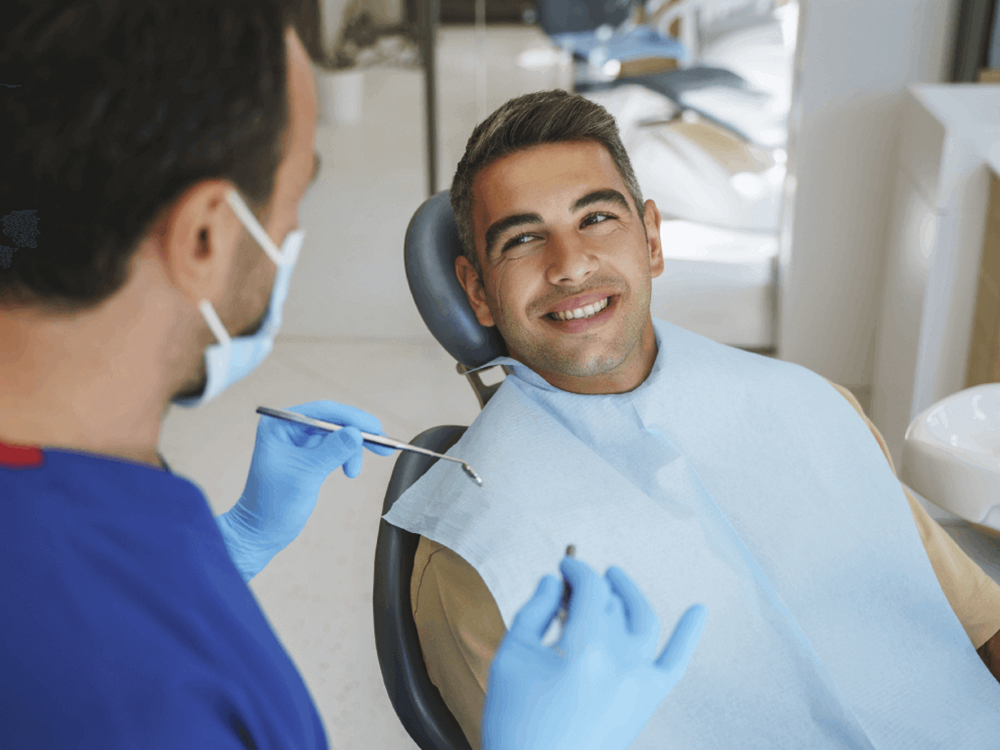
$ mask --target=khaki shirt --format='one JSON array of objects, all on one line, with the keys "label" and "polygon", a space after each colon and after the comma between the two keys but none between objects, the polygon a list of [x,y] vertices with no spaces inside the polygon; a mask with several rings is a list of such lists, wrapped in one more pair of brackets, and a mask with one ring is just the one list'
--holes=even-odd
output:
[{"label": "khaki shirt", "polygon": [[[480,720],[483,707],[489,665],[506,631],[500,612],[489,590],[475,569],[452,550],[421,536],[416,554],[411,586],[411,605],[428,673],[462,728],[471,746],[479,749]],[[975,648],[979,648],[1000,630],[1000,587],[981,570],[903,486],[924,546],[943,591]],[[895,472],[886,443],[847,388],[832,384],[852,405],[866,422]]]}]

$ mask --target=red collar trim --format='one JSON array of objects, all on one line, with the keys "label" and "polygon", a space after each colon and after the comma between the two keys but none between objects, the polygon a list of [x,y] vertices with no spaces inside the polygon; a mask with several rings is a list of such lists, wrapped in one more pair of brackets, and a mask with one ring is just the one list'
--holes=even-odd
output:
[{"label": "red collar trim", "polygon": [[11,468],[15,469],[26,468],[37,468],[43,466],[45,462],[44,453],[40,447],[29,446],[11,445],[0,442],[0,468]]}]

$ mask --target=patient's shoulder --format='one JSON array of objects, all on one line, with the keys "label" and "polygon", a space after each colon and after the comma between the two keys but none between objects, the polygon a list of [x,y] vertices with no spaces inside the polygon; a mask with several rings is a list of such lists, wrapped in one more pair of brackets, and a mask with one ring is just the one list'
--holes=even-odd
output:
[{"label": "patient's shoulder", "polygon": [[492,598],[480,575],[472,565],[451,549],[421,535],[414,561],[414,567],[411,583],[411,599],[414,612],[418,611],[421,598],[432,597],[438,601],[470,600],[479,601]]},{"label": "patient's shoulder", "polygon": [[421,535],[415,559],[414,574],[416,574],[419,567],[425,569],[432,569],[437,573],[447,578],[456,577],[466,578],[471,575],[480,578],[474,567],[458,554],[444,545]]},{"label": "patient's shoulder", "polygon": [[849,389],[832,381],[828,380],[826,381],[843,396],[861,416],[867,418],[867,417],[859,401]]},{"label": "patient's shoulder", "polygon": [[844,396],[865,422],[867,426],[876,440],[891,468],[895,474],[895,471],[890,452],[884,438],[871,420],[865,413],[859,401],[850,390],[843,386],[827,380],[839,393]]}]

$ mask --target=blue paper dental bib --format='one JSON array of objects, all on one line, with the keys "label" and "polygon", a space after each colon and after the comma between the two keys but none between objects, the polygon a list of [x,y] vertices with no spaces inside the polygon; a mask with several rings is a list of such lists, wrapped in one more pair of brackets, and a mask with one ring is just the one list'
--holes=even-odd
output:
[{"label": "blue paper dental bib", "polygon": [[709,607],[707,626],[686,674],[637,739],[633,748],[889,748],[1000,748],[1000,687],[979,659],[938,584],[901,489],[874,437],[847,401],[822,378],[800,367],[726,347],[661,321],[654,321],[659,350],[653,372],[639,388],[627,394],[587,396],[558,391],[525,366],[504,358],[515,369],[453,450],[484,477],[483,487],[472,487],[461,473],[438,463],[398,500],[386,520],[449,547],[475,567],[490,590],[508,627],[543,575],[555,571],[567,544],[576,544],[578,557],[600,571],[616,563],[636,581],[661,618],[661,647],[685,608],[697,601]]}]

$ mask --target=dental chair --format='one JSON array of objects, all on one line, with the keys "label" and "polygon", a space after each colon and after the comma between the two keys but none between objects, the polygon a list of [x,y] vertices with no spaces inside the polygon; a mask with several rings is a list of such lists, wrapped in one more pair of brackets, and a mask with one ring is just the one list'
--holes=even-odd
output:
[{"label": "dental chair", "polygon": [[582,94],[630,84],[640,85],[665,97],[675,104],[681,112],[688,110],[730,131],[743,140],[754,142],[751,132],[736,118],[728,116],[705,100],[705,94],[723,98],[729,105],[755,108],[763,105],[769,97],[751,86],[744,78],[727,69],[698,64],[692,50],[698,49],[696,24],[698,1],[688,0],[668,6],[660,14],[661,1],[652,0],[648,8],[658,10],[657,26],[666,29],[673,20],[681,20],[685,44],[648,26],[632,26],[626,22],[637,0],[538,0],[539,26],[555,44],[572,52],[575,58],[600,65],[607,61],[616,60],[622,63],[647,58],[674,58],[682,65],[678,69],[637,75],[618,75],[609,79],[603,75],[596,78],[590,73],[576,76],[575,91]]},{"label": "dental chair", "polygon": [[689,53],[680,42],[649,27],[626,24],[633,11],[636,0],[540,0],[538,5],[539,25],[555,44],[570,51],[579,59],[588,60],[597,51],[603,58],[598,65],[606,58],[623,62],[647,58],[666,58],[686,62]]},{"label": "dental chair", "polygon": [[[471,750],[463,732],[427,674],[411,608],[410,583],[419,536],[380,521],[375,555],[373,601],[376,650],[388,696],[403,726],[422,750]],[[433,335],[458,362],[457,371],[467,377],[483,407],[500,385],[484,385],[478,374],[467,371],[507,352],[496,330],[480,326],[454,273],[454,261],[462,250],[447,190],[429,198],[417,211],[409,224],[404,241],[404,258],[407,280],[420,314]],[[381,510],[384,516],[397,499],[438,460],[432,457],[405,451],[398,455]],[[426,430],[410,442],[442,454],[457,442],[467,427],[441,426]]]}]

